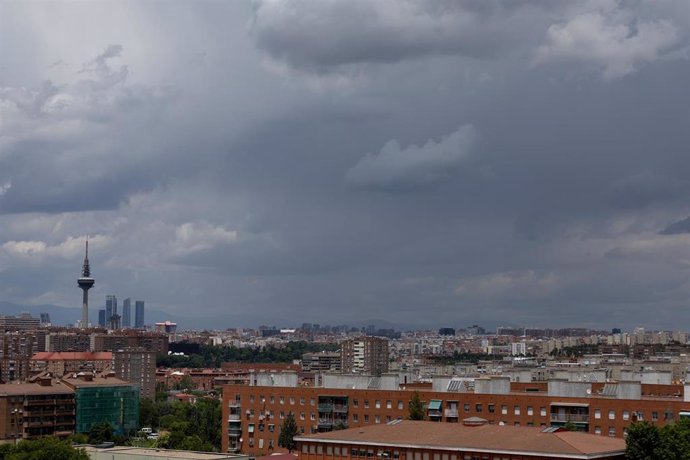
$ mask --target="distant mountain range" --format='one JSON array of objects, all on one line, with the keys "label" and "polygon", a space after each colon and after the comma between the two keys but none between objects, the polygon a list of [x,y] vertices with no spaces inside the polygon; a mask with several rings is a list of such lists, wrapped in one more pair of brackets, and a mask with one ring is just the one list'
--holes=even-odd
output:
[{"label": "distant mountain range", "polygon": [[[193,329],[197,330],[210,329],[222,329],[238,327],[248,327],[255,328],[262,325],[281,327],[298,327],[304,322],[318,322],[311,321],[307,318],[297,324],[292,321],[281,321],[280,318],[255,315],[239,315],[233,314],[186,316],[175,315],[158,310],[147,309],[145,311],[145,323],[150,324],[168,320],[178,323],[178,329]],[[77,308],[71,308],[47,304],[43,305],[22,305],[4,301],[0,301],[0,315],[17,315],[25,311],[38,318],[41,313],[49,313],[53,325],[60,326],[72,324],[80,318],[81,310]],[[373,325],[378,329],[394,329],[399,331],[419,329],[434,329],[440,327],[462,327],[456,324],[431,324],[427,323],[411,324],[396,323],[381,319],[353,321],[347,325],[359,328]],[[494,331],[497,326],[514,326],[511,324],[487,321],[478,323],[488,331]],[[98,315],[98,309],[90,309],[89,316],[92,322],[97,321]],[[344,322],[332,322],[331,326],[342,324]],[[134,316],[134,305],[132,305],[132,320]],[[464,328],[472,324],[463,324]],[[121,304],[118,309],[121,313]]]}]

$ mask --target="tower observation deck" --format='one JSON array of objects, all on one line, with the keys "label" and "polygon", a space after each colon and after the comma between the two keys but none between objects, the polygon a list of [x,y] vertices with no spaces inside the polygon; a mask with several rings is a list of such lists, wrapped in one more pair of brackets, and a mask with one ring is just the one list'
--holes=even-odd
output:
[{"label": "tower observation deck", "polygon": [[81,321],[81,327],[86,329],[89,325],[88,316],[88,290],[95,284],[95,280],[91,276],[90,266],[88,256],[88,240],[87,238],[85,250],[85,256],[83,264],[81,276],[77,279],[78,286],[83,292],[83,299]]}]

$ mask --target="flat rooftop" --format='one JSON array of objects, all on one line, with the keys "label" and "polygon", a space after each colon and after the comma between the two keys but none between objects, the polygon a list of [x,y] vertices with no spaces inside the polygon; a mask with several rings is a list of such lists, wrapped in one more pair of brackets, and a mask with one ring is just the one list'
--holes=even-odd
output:
[{"label": "flat rooftop", "polygon": [[102,387],[117,386],[128,386],[132,385],[131,383],[114,377],[99,377],[95,376],[92,380],[85,380],[79,377],[73,378],[62,378],[62,380],[65,384],[74,388]]},{"label": "flat rooftop", "polygon": [[0,396],[32,395],[63,394],[73,394],[74,390],[66,386],[56,382],[49,386],[42,386],[36,383],[14,383],[0,384]]},{"label": "flat rooftop", "polygon": [[78,446],[85,450],[93,460],[110,459],[124,459],[128,457],[137,458],[151,458],[189,460],[224,460],[228,459],[239,460],[249,460],[250,456],[225,453],[218,453],[200,452],[176,450],[117,446],[109,448],[103,448],[92,446]]}]

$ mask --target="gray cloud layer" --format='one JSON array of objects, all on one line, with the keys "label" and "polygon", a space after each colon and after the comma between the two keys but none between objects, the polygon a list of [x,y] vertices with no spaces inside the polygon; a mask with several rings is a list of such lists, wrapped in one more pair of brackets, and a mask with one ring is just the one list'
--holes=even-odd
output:
[{"label": "gray cloud layer", "polygon": [[372,318],[424,325],[510,322],[518,324],[673,327],[690,319],[688,311],[688,215],[690,111],[687,2],[510,2],[492,1],[442,2],[274,2],[2,4],[2,16],[12,18],[0,32],[0,299],[23,303],[77,306],[80,298],[73,281],[79,270],[83,237],[92,234],[96,300],[108,294],[146,298],[152,307],[180,315],[193,309],[212,320],[218,315],[236,315],[237,321],[337,323]]}]

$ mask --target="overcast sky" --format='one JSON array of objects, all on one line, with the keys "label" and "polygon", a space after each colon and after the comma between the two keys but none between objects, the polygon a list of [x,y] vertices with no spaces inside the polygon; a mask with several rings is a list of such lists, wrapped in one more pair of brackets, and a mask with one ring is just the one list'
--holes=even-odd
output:
[{"label": "overcast sky", "polygon": [[91,237],[92,304],[102,304],[107,293],[146,299],[147,306],[178,315],[206,317],[210,326],[356,322],[380,319],[402,324],[465,326],[481,322],[545,326],[634,327],[690,329],[690,219],[690,143],[690,4],[687,0],[575,1],[294,1],[241,2],[0,2],[0,301],[78,307],[82,296],[76,285],[86,234]]}]

